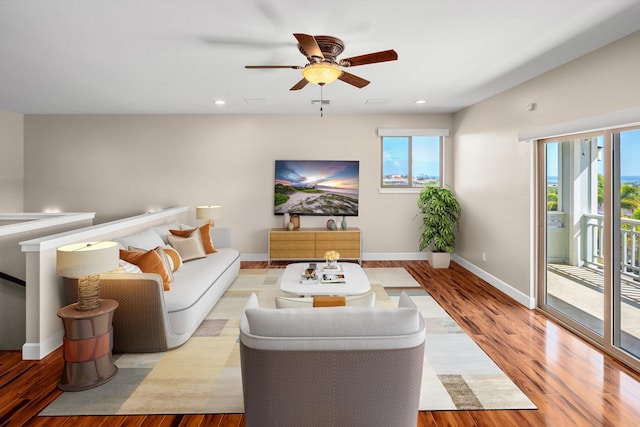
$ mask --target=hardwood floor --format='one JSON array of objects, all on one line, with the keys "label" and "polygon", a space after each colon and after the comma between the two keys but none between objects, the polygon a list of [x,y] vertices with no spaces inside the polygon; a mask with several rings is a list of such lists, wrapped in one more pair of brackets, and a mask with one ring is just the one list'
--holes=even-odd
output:
[{"label": "hardwood floor", "polygon": [[[439,303],[527,395],[538,406],[538,410],[514,411],[448,411],[420,412],[418,426],[634,426],[640,425],[640,375],[563,329],[540,313],[523,307],[455,263],[449,270],[434,270],[424,261],[364,261],[364,267],[405,267]],[[233,414],[84,417],[37,417],[38,413],[61,393],[55,386],[63,365],[60,349],[41,361],[22,361],[19,352],[0,352],[0,426],[40,425],[53,426],[244,426],[244,415]],[[243,263],[242,268],[266,268],[266,262]]]}]

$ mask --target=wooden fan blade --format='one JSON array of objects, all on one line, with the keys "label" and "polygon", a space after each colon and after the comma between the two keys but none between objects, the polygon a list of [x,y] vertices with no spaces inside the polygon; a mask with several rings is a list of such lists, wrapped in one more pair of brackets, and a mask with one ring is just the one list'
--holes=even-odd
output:
[{"label": "wooden fan blade", "polygon": [[309,58],[312,57],[316,57],[320,58],[324,61],[324,56],[316,40],[313,36],[305,34],[297,33],[293,33],[294,36],[298,41]]},{"label": "wooden fan blade", "polygon": [[342,59],[339,62],[341,66],[356,66],[389,61],[397,60],[398,56],[395,50],[385,50],[387,51],[382,51],[358,56]]},{"label": "wooden fan blade", "polygon": [[352,85],[358,88],[361,88],[366,86],[371,82],[367,80],[352,74],[348,73],[344,70],[342,74],[338,79],[344,82]]},{"label": "wooden fan blade", "polygon": [[246,65],[245,68],[248,69],[275,69],[279,68],[294,69],[299,69],[303,68],[301,66],[293,65]]},{"label": "wooden fan blade", "polygon": [[304,78],[297,83],[291,88],[290,89],[291,91],[295,90],[299,90],[305,87],[308,83],[308,81]]}]

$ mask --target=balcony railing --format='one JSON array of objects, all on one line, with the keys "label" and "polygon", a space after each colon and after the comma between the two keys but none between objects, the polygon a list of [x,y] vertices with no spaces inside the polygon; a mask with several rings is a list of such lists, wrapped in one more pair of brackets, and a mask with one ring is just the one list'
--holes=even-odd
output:
[{"label": "balcony railing", "polygon": [[[621,271],[623,275],[633,279],[640,279],[640,220],[636,220],[627,218],[621,218],[620,240],[621,244]],[[582,216],[582,231],[585,238],[585,252],[584,261],[588,264],[600,268],[604,267],[603,263],[604,245],[604,217],[601,215],[588,214]]]}]

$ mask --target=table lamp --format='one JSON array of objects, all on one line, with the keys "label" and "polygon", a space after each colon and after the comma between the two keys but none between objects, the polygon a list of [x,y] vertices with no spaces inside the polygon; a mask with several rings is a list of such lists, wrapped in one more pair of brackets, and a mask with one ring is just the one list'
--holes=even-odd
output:
[{"label": "table lamp", "polygon": [[222,217],[222,206],[210,205],[205,206],[196,206],[196,219],[200,219],[207,220],[211,227],[215,226],[214,225],[214,219]]},{"label": "table lamp", "polygon": [[92,310],[100,307],[99,292],[100,273],[115,270],[119,264],[119,248],[117,242],[108,241],[75,243],[59,247],[57,253],[56,271],[59,276],[78,278],[78,302],[76,308],[81,311]]}]

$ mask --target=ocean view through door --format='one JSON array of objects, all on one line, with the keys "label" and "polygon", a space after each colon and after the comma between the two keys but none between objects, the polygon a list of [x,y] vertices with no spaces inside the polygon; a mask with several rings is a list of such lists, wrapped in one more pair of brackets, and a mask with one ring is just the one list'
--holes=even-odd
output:
[{"label": "ocean view through door", "polygon": [[538,306],[558,321],[635,368],[640,369],[640,128],[627,128],[567,136],[539,141],[538,156],[540,166],[538,170],[539,196],[538,214],[541,222],[539,259]]}]

